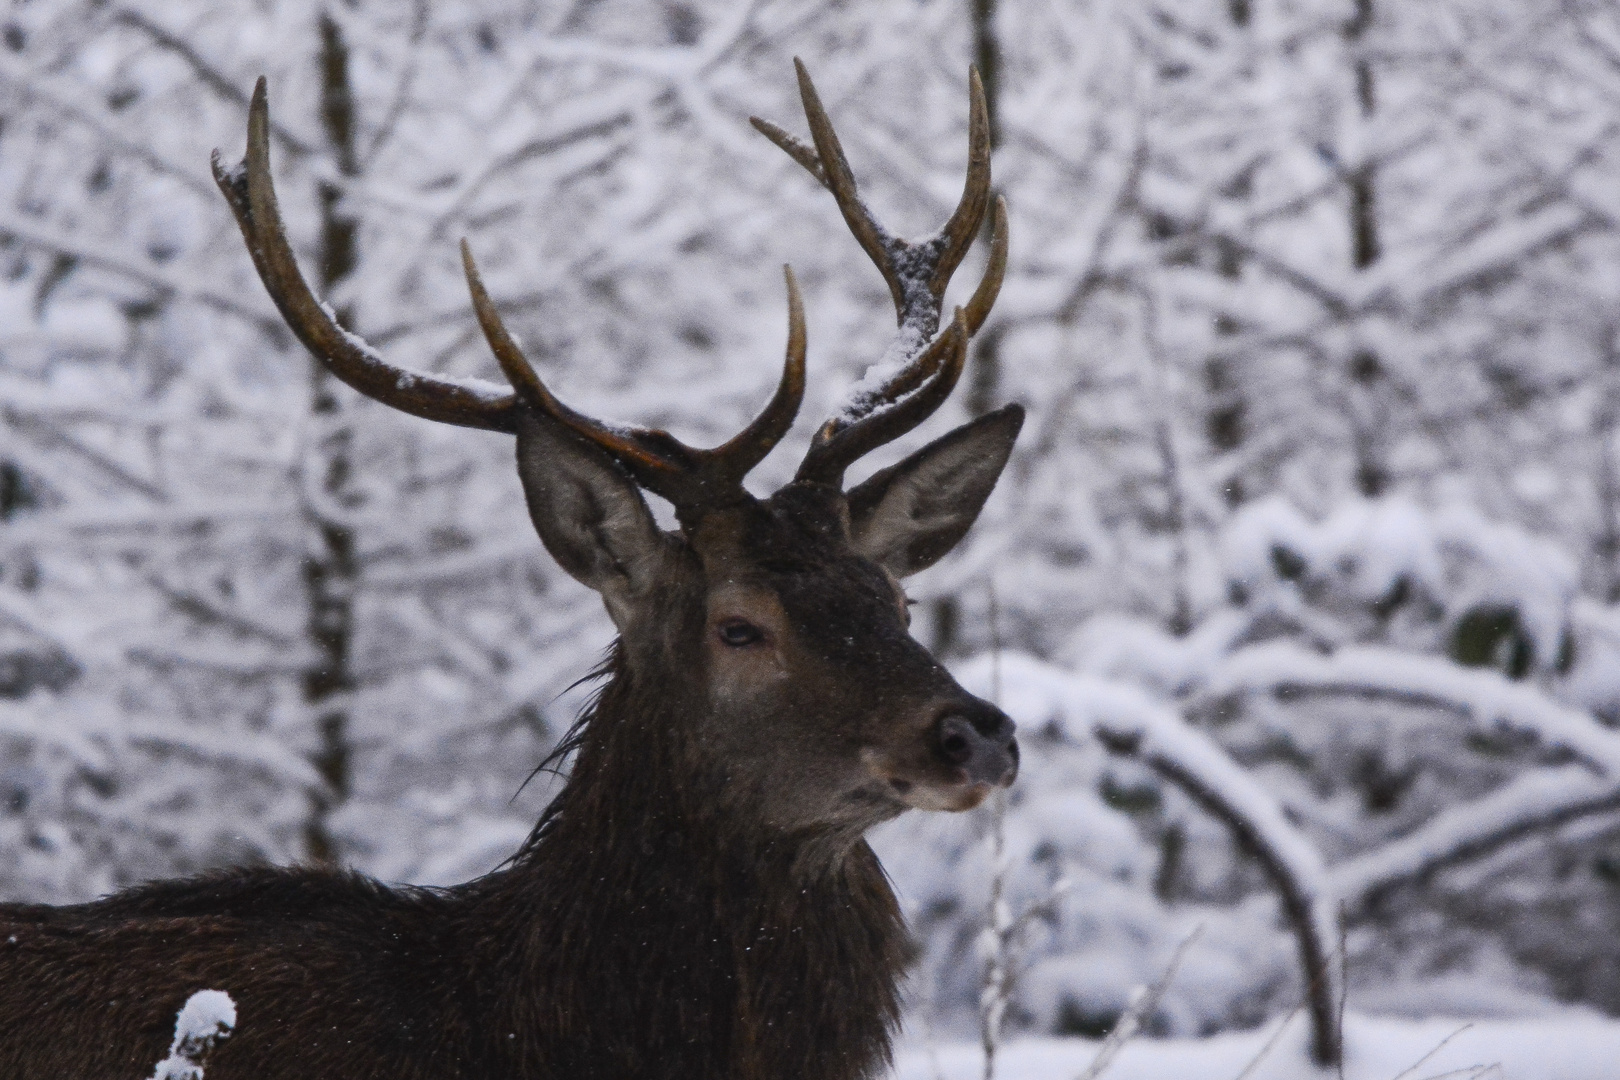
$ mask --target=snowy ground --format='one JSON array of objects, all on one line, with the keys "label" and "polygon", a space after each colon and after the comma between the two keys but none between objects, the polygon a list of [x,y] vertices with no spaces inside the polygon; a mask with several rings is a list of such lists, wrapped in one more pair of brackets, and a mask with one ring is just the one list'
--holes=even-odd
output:
[{"label": "snowy ground", "polygon": [[[1437,1019],[1417,1021],[1351,1015],[1346,1018],[1349,1052],[1343,1080],[1587,1080],[1613,1080],[1620,1075],[1620,1022],[1591,1018],[1467,1022]],[[1105,1080],[1325,1080],[1339,1074],[1310,1067],[1305,1056],[1305,1023],[1297,1016],[1262,1061],[1246,1072],[1278,1030],[1275,1023],[1253,1032],[1198,1039],[1137,1040],[1127,1045],[1104,1074]],[[997,1080],[1075,1080],[1093,1062],[1099,1043],[1082,1039],[1037,1038],[1014,1041],[1001,1048],[996,1071]],[[914,1042],[899,1049],[894,1080],[980,1080],[984,1060],[977,1044],[948,1043],[933,1048]]]}]

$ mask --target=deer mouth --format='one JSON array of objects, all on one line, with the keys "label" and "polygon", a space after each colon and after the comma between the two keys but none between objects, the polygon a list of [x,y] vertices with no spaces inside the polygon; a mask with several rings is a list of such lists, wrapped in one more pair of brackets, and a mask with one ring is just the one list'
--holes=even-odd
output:
[{"label": "deer mouth", "polygon": [[994,788],[988,783],[964,779],[958,782],[940,785],[925,785],[907,784],[907,793],[900,798],[909,808],[935,812],[964,812],[975,808],[982,804]]},{"label": "deer mouth", "polygon": [[995,788],[1009,786],[1017,767],[1013,764],[994,781],[972,773],[962,766],[930,761],[918,768],[907,768],[890,761],[881,752],[867,751],[865,762],[871,781],[860,789],[863,797],[882,800],[899,809],[912,809],[935,812],[960,812],[973,809],[982,804]]}]

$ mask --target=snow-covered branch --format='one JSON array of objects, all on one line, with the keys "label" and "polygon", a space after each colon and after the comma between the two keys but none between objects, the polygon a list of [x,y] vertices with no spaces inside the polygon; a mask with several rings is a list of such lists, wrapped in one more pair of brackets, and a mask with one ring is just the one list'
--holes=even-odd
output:
[{"label": "snow-covered branch", "polygon": [[1167,710],[1145,710],[1128,717],[1097,717],[1092,731],[1109,750],[1140,759],[1226,825],[1243,849],[1255,855],[1279,894],[1283,910],[1296,936],[1313,1027],[1312,1055],[1320,1065],[1336,1063],[1343,1051],[1338,1009],[1342,974],[1336,960],[1339,921],[1335,897],[1318,851],[1290,822],[1275,799],[1211,740]]},{"label": "snow-covered branch", "polygon": [[282,322],[267,313],[268,305],[258,307],[243,303],[238,296],[223,292],[182,275],[159,270],[138,256],[125,252],[112,251],[31,221],[25,221],[14,214],[0,215],[0,236],[9,237],[21,243],[68,256],[85,265],[105,270],[150,288],[164,298],[201,303],[238,317],[261,329],[274,340],[284,333]]},{"label": "snow-covered branch", "polygon": [[[1228,827],[1243,849],[1253,854],[1278,892],[1282,908],[1295,936],[1313,1025],[1313,1055],[1320,1064],[1336,1062],[1342,1052],[1339,1007],[1341,973],[1336,963],[1339,923],[1336,898],[1321,857],[1314,845],[1292,824],[1276,799],[1207,735],[1191,727],[1172,710],[1133,688],[1089,677],[1068,674],[1023,654],[1005,654],[1001,659],[1009,713],[1025,722],[1056,724],[1076,744],[1095,737],[1112,752],[1137,758],[1171,783]],[[979,663],[963,672],[965,682],[983,681],[987,674]]]},{"label": "snow-covered branch", "polygon": [[1620,779],[1620,734],[1597,724],[1588,713],[1552,700],[1531,683],[1512,681],[1490,669],[1462,667],[1443,658],[1379,647],[1345,647],[1327,656],[1289,643],[1274,643],[1243,649],[1225,659],[1200,688],[1210,696],[1247,692],[1287,695],[1318,694],[1377,699],[1445,710],[1462,716],[1483,733],[1510,731],[1531,735],[1543,746],[1564,749],[1608,777]]},{"label": "snow-covered branch", "polygon": [[1332,889],[1352,915],[1391,887],[1420,880],[1445,866],[1478,858],[1517,840],[1545,832],[1579,818],[1620,808],[1620,785],[1593,777],[1589,770],[1575,765],[1529,773],[1478,799],[1448,808],[1414,831],[1331,868]]}]

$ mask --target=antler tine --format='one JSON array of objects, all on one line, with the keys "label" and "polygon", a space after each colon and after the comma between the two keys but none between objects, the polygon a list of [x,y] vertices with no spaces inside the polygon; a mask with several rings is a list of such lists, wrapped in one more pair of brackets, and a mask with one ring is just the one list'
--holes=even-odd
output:
[{"label": "antler tine", "polygon": [[218,150],[211,157],[215,180],[235,214],[259,276],[290,328],[304,345],[332,374],[358,391],[386,405],[420,417],[463,426],[509,432],[515,431],[515,396],[481,392],[475,388],[389,365],[368,342],[338,326],[329,309],[312,294],[299,269],[284,230],[270,172],[268,139],[269,121],[265,78],[258,79],[249,110],[247,153],[236,169],[223,168]]},{"label": "antler tine", "polygon": [[976,68],[970,68],[969,161],[963,195],[945,226],[931,239],[913,244],[890,233],[875,217],[859,195],[857,185],[834,128],[802,60],[794,58],[801,98],[814,145],[808,145],[768,120],[752,116],[751,124],[803,167],[833,194],[850,230],[886,279],[902,324],[926,318],[930,334],[936,326],[945,289],[973,241],[990,201],[990,138],[988,114],[983,88]]},{"label": "antler tine", "polygon": [[851,464],[872,450],[894,440],[917,426],[935,412],[953,390],[965,365],[970,334],[965,310],[957,307],[952,325],[924,354],[935,354],[937,369],[931,378],[908,396],[886,402],[853,422],[835,418],[826,422],[817,432],[796,476],[797,481],[841,487],[844,473]]},{"label": "antler tine", "polygon": [[679,478],[690,462],[675,460],[644,445],[641,440],[660,437],[672,443],[676,442],[664,433],[643,429],[614,429],[570,408],[550,392],[505,326],[483,284],[466,239],[461,240],[463,266],[477,319],[501,368],[525,406],[552,419],[613,455],[647,488],[667,497],[681,486]]},{"label": "antler tine", "polygon": [[969,338],[982,326],[999,292],[1007,264],[1007,216],[1004,200],[995,199],[990,257],[983,276],[965,309],[959,309],[951,329],[936,337],[945,289],[973,242],[991,202],[990,123],[982,83],[976,69],[970,69],[969,162],[962,196],[946,224],[931,238],[913,244],[888,232],[865,205],[834,129],[804,64],[794,59],[802,100],[814,146],[808,145],[769,121],[752,117],[752,124],[832,192],[850,229],[889,284],[901,330],[880,367],[896,369],[880,386],[860,388],[840,416],[828,421],[818,433],[798,478],[837,483],[848,465],[865,452],[902,435],[928,417],[945,399],[960,373]]},{"label": "antler tine", "polygon": [[985,272],[966,308],[967,329],[970,334],[976,333],[984,323],[997,299],[1003,282],[1008,260],[1009,240],[1008,214],[1004,196],[997,195],[993,208],[991,250]]},{"label": "antler tine", "polygon": [[783,266],[789,306],[789,332],[782,375],[777,390],[764,410],[743,431],[723,445],[708,452],[726,461],[738,480],[762,460],[790,430],[804,396],[805,386],[807,340],[805,317],[801,294],[791,267]]},{"label": "antler tine", "polygon": [[[1007,212],[1004,198],[997,196],[993,220],[991,252],[984,274],[964,310],[964,319],[969,337],[980,329],[997,299],[1006,269],[1008,253]],[[945,334],[937,338],[913,361],[880,388],[860,397],[854,404],[858,413],[898,399],[914,390],[938,370],[941,358],[949,354]]]},{"label": "antler tine", "polygon": [[611,454],[642,486],[674,503],[678,510],[697,511],[737,497],[743,477],[769,453],[791,427],[805,390],[806,332],[802,298],[790,267],[784,267],[789,303],[789,334],[782,376],[774,396],[757,418],[736,436],[719,447],[704,450],[688,447],[663,430],[610,426],[568,407],[549,391],[506,328],[484,286],[467,242],[462,240],[462,259],[476,315],[492,351],[523,405],[550,418]]},{"label": "antler tine", "polygon": [[990,204],[991,184],[991,141],[988,108],[980,76],[976,67],[970,66],[969,158],[963,193],[953,214],[932,243],[943,241],[929,286],[935,297],[942,300],[948,282],[971,246]]},{"label": "antler tine", "polygon": [[803,106],[821,168],[821,180],[832,193],[851,232],[883,275],[890,288],[898,312],[904,313],[912,299],[907,294],[906,283],[897,272],[896,259],[909,245],[884,229],[859,196],[856,182],[835,130],[803,62],[795,56],[794,62]]}]

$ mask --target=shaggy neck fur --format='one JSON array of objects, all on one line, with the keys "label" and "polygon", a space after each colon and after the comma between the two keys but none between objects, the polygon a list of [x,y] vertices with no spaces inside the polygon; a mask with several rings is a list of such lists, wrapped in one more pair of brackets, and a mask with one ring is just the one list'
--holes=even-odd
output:
[{"label": "shaggy neck fur", "polygon": [[511,1030],[516,1073],[575,1077],[770,1078],[793,1076],[857,1080],[887,1065],[907,941],[897,904],[873,852],[859,836],[768,836],[721,797],[726,778],[695,771],[681,742],[681,694],[668,687],[641,687],[617,657],[612,680],[585,721],[572,778],[512,868],[485,880],[478,892],[493,914],[485,942],[495,959],[486,986],[530,986],[532,993],[497,1004],[498,1022]]}]

